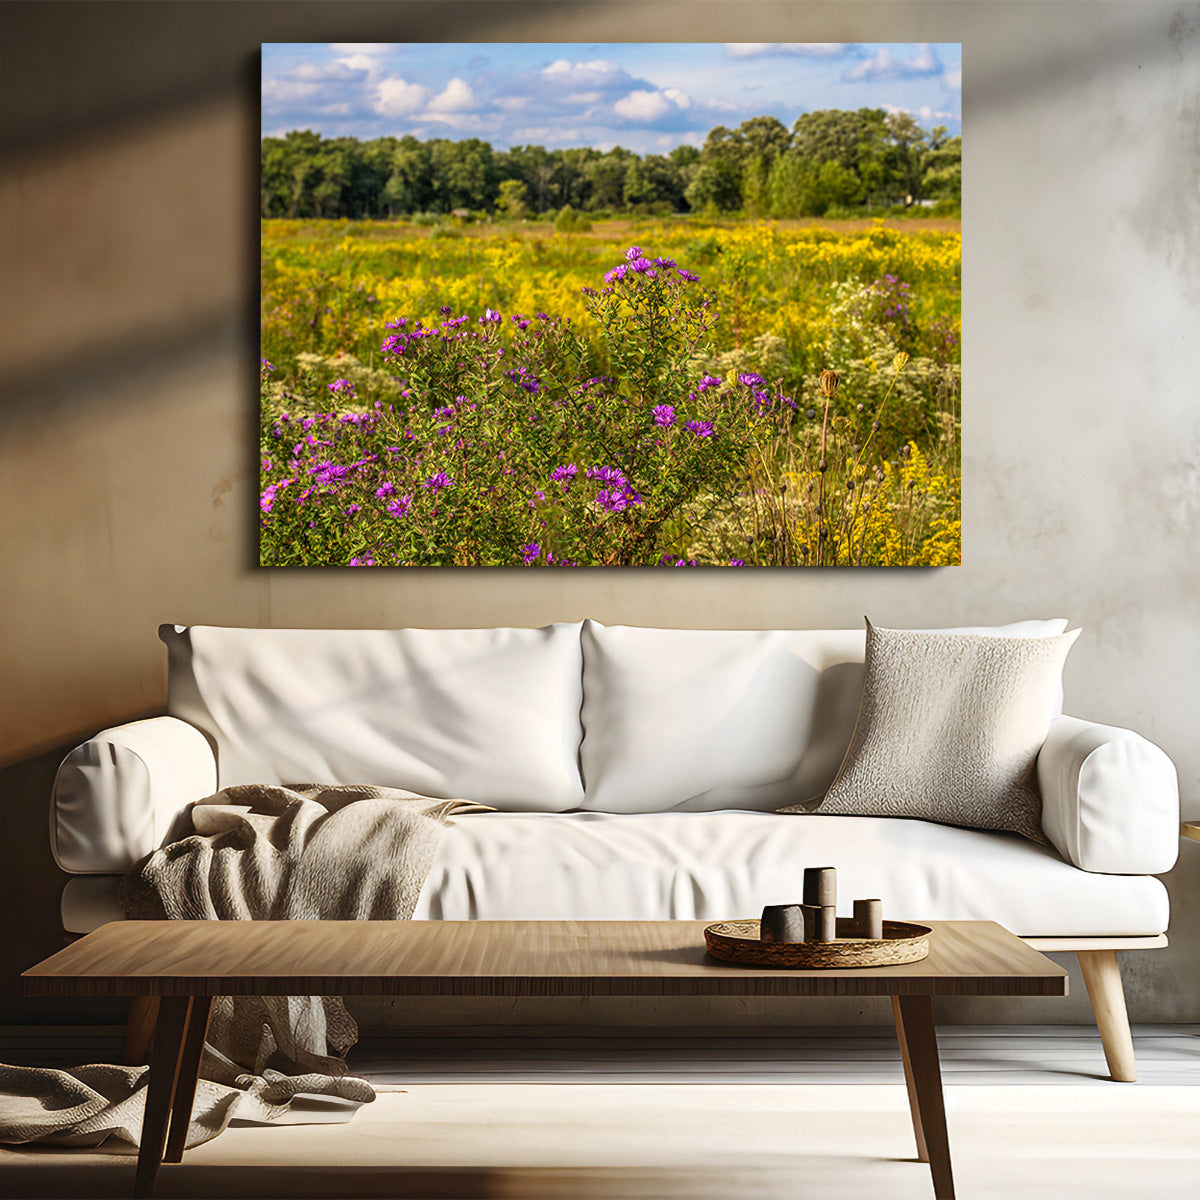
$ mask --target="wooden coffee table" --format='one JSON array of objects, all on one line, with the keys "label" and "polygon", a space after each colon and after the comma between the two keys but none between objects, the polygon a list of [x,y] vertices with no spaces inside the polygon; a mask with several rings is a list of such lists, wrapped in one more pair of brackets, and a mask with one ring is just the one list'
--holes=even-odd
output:
[{"label": "wooden coffee table", "polygon": [[24,973],[27,994],[50,996],[159,996],[134,1196],[151,1196],[160,1163],[181,1161],[212,997],[218,995],[697,996],[891,996],[919,1158],[929,1163],[936,1200],[954,1200],[953,1183],[933,1014],[934,996],[1065,996],[1067,973],[994,922],[929,922],[934,929],[928,959],[900,966],[810,971],[749,968],[718,963],[705,954],[702,922],[483,922],[141,922],[109,923]]}]

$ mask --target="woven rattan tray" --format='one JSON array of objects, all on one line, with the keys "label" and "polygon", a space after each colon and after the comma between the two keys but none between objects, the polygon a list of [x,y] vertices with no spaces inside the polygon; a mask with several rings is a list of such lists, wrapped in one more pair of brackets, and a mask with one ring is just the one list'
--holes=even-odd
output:
[{"label": "woven rattan tray", "polygon": [[772,943],[759,941],[759,919],[726,921],[705,927],[705,940],[709,954],[720,960],[744,965],[806,969],[888,966],[919,961],[928,956],[931,928],[909,922],[883,921],[884,937],[880,939],[862,939],[854,936],[855,926],[851,918],[839,918],[837,922],[838,939],[831,942]]}]

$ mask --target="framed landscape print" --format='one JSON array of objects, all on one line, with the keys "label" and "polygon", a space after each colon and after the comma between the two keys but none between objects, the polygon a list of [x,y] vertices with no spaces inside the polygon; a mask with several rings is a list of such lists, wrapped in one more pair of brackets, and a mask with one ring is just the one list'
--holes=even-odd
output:
[{"label": "framed landscape print", "polygon": [[260,560],[262,566],[745,567],[939,566],[960,562],[960,334],[961,58],[959,45],[807,43],[699,44],[329,43],[262,46]]}]

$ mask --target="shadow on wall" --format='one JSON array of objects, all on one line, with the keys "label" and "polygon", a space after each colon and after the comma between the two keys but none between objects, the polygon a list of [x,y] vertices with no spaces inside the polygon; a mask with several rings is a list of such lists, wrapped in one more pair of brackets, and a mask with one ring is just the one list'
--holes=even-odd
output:
[{"label": "shadow on wall", "polygon": [[66,939],[60,919],[59,898],[68,877],[54,863],[47,834],[51,788],[59,762],[73,746],[73,742],[0,770],[0,796],[5,797],[4,836],[0,840],[0,1002],[0,1025],[45,1024],[106,1024],[123,1021],[128,1002],[121,1000],[23,999],[21,993],[20,972],[63,947]]}]

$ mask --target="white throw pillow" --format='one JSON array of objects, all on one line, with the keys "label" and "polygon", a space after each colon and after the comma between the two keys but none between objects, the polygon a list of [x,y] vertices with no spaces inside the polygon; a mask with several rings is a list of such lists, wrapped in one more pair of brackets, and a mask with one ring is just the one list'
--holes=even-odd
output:
[{"label": "white throw pillow", "polygon": [[401,788],[429,796],[467,799],[509,810],[562,811],[579,807],[584,798],[579,770],[581,683],[580,623],[533,629],[308,630],[162,626],[159,633],[170,653],[168,711],[200,728],[215,746],[220,787],[246,783],[362,783]]},{"label": "white throw pillow", "polygon": [[1063,665],[1079,630],[1047,637],[1000,637],[961,633],[879,629],[868,624],[862,701],[853,737],[835,781],[814,812],[825,814],[912,817],[972,828],[1006,830],[1045,843],[1036,777],[1036,758],[1058,709]]}]

